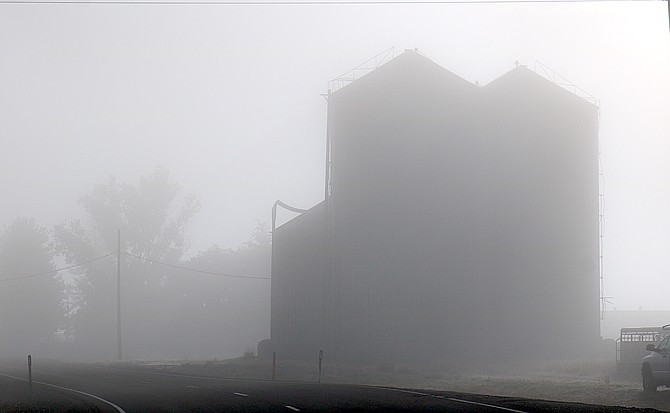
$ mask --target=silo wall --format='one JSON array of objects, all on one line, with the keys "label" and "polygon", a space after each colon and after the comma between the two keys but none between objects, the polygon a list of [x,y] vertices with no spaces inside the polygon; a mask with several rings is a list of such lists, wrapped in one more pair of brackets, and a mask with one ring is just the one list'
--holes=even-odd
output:
[{"label": "silo wall", "polygon": [[508,357],[522,359],[535,358],[552,359],[589,357],[599,337],[599,303],[598,108],[521,66],[484,87],[484,117],[486,187],[485,210],[485,256],[489,303],[486,310],[494,324],[498,342],[512,344],[504,350]]},{"label": "silo wall", "polygon": [[332,195],[329,201],[329,212],[332,218],[332,276],[338,292],[334,306],[341,309],[341,318],[333,324],[334,339],[342,359],[370,361],[423,360],[438,356],[466,358],[470,353],[471,346],[482,338],[476,298],[484,279],[481,257],[483,224],[481,136],[478,132],[481,94],[477,87],[415,53],[406,53],[330,96]]},{"label": "silo wall", "polygon": [[316,357],[324,344],[324,302],[325,286],[324,282],[325,272],[325,242],[324,229],[325,209],[323,202],[273,231],[271,313],[271,338],[274,349],[281,359],[303,359]]}]

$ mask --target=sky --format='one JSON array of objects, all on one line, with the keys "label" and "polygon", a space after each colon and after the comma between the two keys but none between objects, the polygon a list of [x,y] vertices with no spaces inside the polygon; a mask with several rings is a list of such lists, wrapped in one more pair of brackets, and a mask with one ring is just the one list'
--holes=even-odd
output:
[{"label": "sky", "polygon": [[323,199],[327,82],[392,46],[397,56],[406,48],[417,48],[432,60],[471,82],[486,84],[514,67],[516,61],[535,69],[537,60],[600,100],[600,140],[604,187],[604,294],[609,297],[608,309],[670,309],[666,290],[670,285],[670,98],[670,36],[666,1],[627,1],[534,4],[218,5],[0,4],[0,191],[0,225],[20,215],[32,217],[46,227],[85,215],[76,200],[112,176],[119,182],[134,183],[160,165],[167,168],[186,194],[194,193],[203,207],[191,225],[191,255],[215,244],[235,248],[248,240],[258,221],[270,222],[272,204],[278,199],[300,208],[309,208]]}]

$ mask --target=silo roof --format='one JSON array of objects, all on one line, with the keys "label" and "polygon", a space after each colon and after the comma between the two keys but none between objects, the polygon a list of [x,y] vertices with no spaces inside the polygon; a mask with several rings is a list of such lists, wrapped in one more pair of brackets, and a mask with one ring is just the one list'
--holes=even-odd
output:
[{"label": "silo roof", "polygon": [[429,59],[416,50],[408,49],[402,54],[339,89],[331,94],[345,95],[361,87],[371,86],[376,83],[381,87],[393,87],[394,83],[402,82],[412,78],[432,78],[436,83],[445,86],[449,89],[466,90],[476,91],[480,89],[489,93],[500,90],[517,88],[523,84],[539,93],[556,94],[568,96],[576,102],[583,102],[595,107],[599,106],[592,101],[578,95],[530,69],[526,65],[521,65],[500,76],[481,88],[477,85],[461,77]]},{"label": "silo roof", "polygon": [[442,84],[448,84],[450,88],[459,89],[468,89],[477,90],[478,86],[457,75],[436,63],[415,50],[408,50],[393,59],[358,79],[354,80],[349,84],[332,93],[335,94],[345,94],[354,89],[375,83],[379,80],[386,87],[388,87],[387,81],[393,83],[401,82],[405,79],[429,77]]},{"label": "silo roof", "polygon": [[568,100],[572,100],[576,103],[581,104],[587,104],[594,107],[598,107],[594,103],[562,87],[524,65],[520,65],[495,79],[483,87],[484,93],[493,93],[499,91],[502,93],[508,93],[513,94],[515,89],[518,89],[522,85],[531,89],[538,94],[554,94],[559,95]]}]

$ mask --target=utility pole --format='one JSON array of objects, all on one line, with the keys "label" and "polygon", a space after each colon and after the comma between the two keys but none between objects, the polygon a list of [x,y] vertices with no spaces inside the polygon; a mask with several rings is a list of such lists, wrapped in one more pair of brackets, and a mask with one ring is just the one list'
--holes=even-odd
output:
[{"label": "utility pole", "polygon": [[122,349],[121,326],[121,242],[120,229],[117,229],[117,358],[119,361],[122,360]]}]

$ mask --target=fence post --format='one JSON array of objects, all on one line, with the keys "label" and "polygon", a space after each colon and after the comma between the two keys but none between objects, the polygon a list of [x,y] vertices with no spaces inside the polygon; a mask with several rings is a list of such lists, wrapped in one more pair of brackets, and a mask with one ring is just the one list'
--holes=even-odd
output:
[{"label": "fence post", "polygon": [[29,387],[29,391],[31,395],[32,393],[32,359],[31,355],[29,355],[27,357],[28,361],[28,365]]},{"label": "fence post", "polygon": [[318,379],[318,383],[321,383],[322,364],[323,354],[323,350],[320,350],[319,355],[319,362],[318,369],[319,367]]}]

